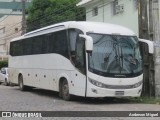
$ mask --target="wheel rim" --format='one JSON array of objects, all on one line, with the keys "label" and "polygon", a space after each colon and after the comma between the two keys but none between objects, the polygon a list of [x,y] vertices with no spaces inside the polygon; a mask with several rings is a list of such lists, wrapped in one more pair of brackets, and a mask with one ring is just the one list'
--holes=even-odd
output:
[{"label": "wheel rim", "polygon": [[7,85],[7,80],[5,80],[5,85]]},{"label": "wheel rim", "polygon": [[22,82],[20,80],[20,88],[22,88]]},{"label": "wheel rim", "polygon": [[64,98],[68,97],[69,95],[69,87],[67,83],[64,83],[62,89],[62,93]]},{"label": "wheel rim", "polygon": [[20,89],[24,88],[23,87],[23,82],[21,76],[20,78],[19,85]]}]

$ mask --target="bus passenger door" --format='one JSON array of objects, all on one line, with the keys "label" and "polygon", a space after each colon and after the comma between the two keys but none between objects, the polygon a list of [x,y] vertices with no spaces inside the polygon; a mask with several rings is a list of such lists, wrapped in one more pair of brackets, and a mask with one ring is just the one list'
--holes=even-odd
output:
[{"label": "bus passenger door", "polygon": [[86,58],[85,54],[86,56],[85,51],[85,42],[84,38],[79,38],[81,37],[77,36],[76,46],[75,61],[75,69],[72,75],[73,76],[74,84],[74,94],[77,95],[81,96],[85,96],[86,86]]}]

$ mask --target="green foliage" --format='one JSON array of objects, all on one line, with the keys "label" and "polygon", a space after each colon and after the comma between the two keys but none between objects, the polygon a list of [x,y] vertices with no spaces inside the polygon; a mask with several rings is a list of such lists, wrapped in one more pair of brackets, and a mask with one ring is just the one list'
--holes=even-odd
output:
[{"label": "green foliage", "polygon": [[85,10],[84,8],[80,8],[76,6],[77,2],[76,0],[33,0],[30,6],[27,11],[28,12],[27,23],[27,31],[35,30],[36,29],[49,25],[64,21],[68,21],[72,20],[81,21],[85,20]]},{"label": "green foliage", "polygon": [[0,68],[4,67],[8,67],[8,61],[0,61]]},{"label": "green foliage", "polygon": [[138,103],[142,103],[155,104],[160,104],[160,98],[159,97],[155,98],[156,97],[142,97],[138,98],[132,100]]},{"label": "green foliage", "polygon": [[138,103],[151,104],[155,104],[160,105],[160,97],[155,98],[157,97],[139,97],[135,98],[129,97],[128,98],[126,97],[124,98],[119,98],[115,99],[114,103],[115,101],[116,103],[116,101],[120,103]]}]

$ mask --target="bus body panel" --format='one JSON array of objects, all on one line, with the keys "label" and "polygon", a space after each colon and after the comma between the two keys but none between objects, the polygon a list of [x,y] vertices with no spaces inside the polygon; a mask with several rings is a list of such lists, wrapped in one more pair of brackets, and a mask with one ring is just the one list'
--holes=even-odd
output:
[{"label": "bus body panel", "polygon": [[[62,71],[59,73],[64,73],[68,71],[73,71],[73,66],[70,61],[66,58],[60,55],[56,54],[42,54],[40,55],[33,55],[26,56],[12,57],[12,59],[9,59],[9,63],[10,69],[9,68],[10,74],[11,82],[19,84],[18,83],[18,75],[21,74],[23,75],[24,83],[25,85],[38,87],[48,89],[54,90],[58,91],[58,85],[57,72],[58,70]],[[47,57],[47,61],[46,60]],[[46,62],[44,62],[45,60]],[[68,74],[67,72],[66,74]],[[20,59],[22,60],[19,60]]]},{"label": "bus body panel", "polygon": [[68,25],[68,28],[74,28],[78,29],[77,28],[81,30],[86,34],[88,32],[96,33],[105,34],[115,34],[124,35],[135,36],[135,33],[129,29],[119,25],[110,24],[106,23],[96,22],[89,22],[84,21],[80,22],[71,22],[70,24],[66,24]]},{"label": "bus body panel", "polygon": [[[66,72],[65,70],[57,70],[57,74],[58,78],[57,80],[60,80],[60,78],[65,78],[68,82],[69,86],[69,90],[70,94],[80,96],[85,96],[85,90],[86,84],[84,84],[86,81],[86,76],[81,73],[77,70],[74,70]],[[58,82],[59,84],[59,81]]]},{"label": "bus body panel", "polygon": [[72,80],[71,78],[72,84],[71,82],[72,87],[71,88],[71,92],[73,95],[84,96],[85,96],[86,88],[86,76],[80,72],[80,71],[75,68],[74,72],[73,70],[71,74],[72,76]]},{"label": "bus body panel", "polygon": [[[18,84],[18,78],[19,74],[22,74],[23,75],[24,85],[35,87],[52,90],[57,91],[59,91],[59,82],[60,78],[64,78],[68,81],[70,88],[70,93],[76,95],[81,96],[85,96],[85,92],[86,82],[86,76],[81,73],[76,69],[74,67],[72,63],[66,58],[60,55],[56,54],[43,54],[39,55],[33,55],[26,56],[12,57],[12,59],[9,59],[10,67],[9,72],[10,70],[9,75],[12,83]],[[18,59],[21,59],[22,62],[18,62],[16,61],[21,61]],[[47,62],[46,60],[47,58]]]}]

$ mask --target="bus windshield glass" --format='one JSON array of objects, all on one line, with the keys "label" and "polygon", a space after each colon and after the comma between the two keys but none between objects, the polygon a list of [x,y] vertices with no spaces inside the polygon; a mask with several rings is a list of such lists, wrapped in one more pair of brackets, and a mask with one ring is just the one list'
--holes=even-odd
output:
[{"label": "bus windshield glass", "polygon": [[113,35],[101,34],[93,33],[89,33],[87,34],[93,38],[93,52],[88,54],[89,64],[89,71],[106,77],[134,77],[139,75],[142,74],[142,59],[140,53],[138,41],[138,38],[134,36],[129,36]]}]

